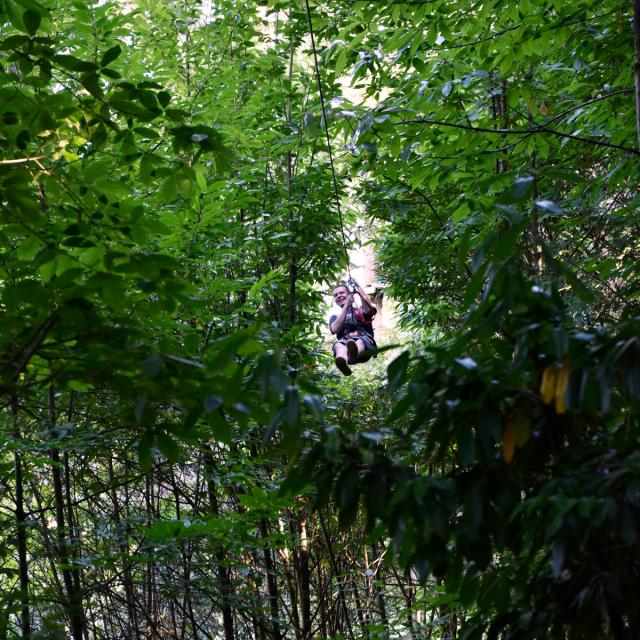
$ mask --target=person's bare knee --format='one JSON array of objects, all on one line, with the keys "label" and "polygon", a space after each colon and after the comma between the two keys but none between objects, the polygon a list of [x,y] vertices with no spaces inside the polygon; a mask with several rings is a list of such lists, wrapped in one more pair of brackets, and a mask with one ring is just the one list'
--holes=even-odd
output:
[{"label": "person's bare knee", "polygon": [[342,343],[337,343],[335,347],[335,356],[344,358],[345,360],[348,358],[348,354],[346,345]]}]

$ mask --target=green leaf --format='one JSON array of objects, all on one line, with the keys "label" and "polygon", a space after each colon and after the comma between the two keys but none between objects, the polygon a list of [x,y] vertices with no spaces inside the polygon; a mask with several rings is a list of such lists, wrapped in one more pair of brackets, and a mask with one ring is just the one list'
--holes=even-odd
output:
[{"label": "green leaf", "polygon": [[67,382],[67,387],[72,390],[78,392],[87,392],[95,388],[91,383],[89,383],[77,380],[71,380]]},{"label": "green leaf", "polygon": [[113,69],[109,68],[104,68],[100,70],[101,74],[111,79],[118,80],[122,78],[121,74]]},{"label": "green leaf", "polygon": [[285,419],[288,426],[292,427],[297,425],[299,421],[300,415],[299,397],[297,387],[290,386],[286,390],[285,395],[286,399],[285,402]]},{"label": "green leaf", "polygon": [[120,56],[122,50],[120,46],[116,44],[105,52],[102,57],[100,63],[100,67],[105,67]]},{"label": "green leaf", "polygon": [[155,438],[155,442],[158,448],[166,457],[170,463],[176,463],[180,458],[180,448],[175,440],[165,433],[158,433]]},{"label": "green leaf", "polygon": [[32,235],[27,237],[19,246],[16,254],[19,260],[26,261],[30,260],[43,248],[43,244],[37,237]]},{"label": "green leaf", "polygon": [[35,35],[41,23],[42,17],[40,13],[32,9],[27,9],[24,13],[22,17],[25,27],[27,31],[31,36]]},{"label": "green leaf", "polygon": [[5,7],[9,20],[13,27],[21,31],[26,31],[25,26],[23,20],[23,15],[20,8],[16,4],[13,0],[5,0]]},{"label": "green leaf", "polygon": [[300,420],[300,402],[297,388],[293,386],[289,386],[285,391],[285,395],[283,407],[284,427],[283,442],[283,446],[288,455],[292,456],[297,452],[299,445],[299,438],[301,429]]},{"label": "green leaf", "polygon": [[354,523],[356,518],[360,493],[360,479],[358,471],[355,467],[350,466],[343,471],[336,482],[335,495],[336,493],[336,502],[339,508],[339,519],[341,527],[349,527]]},{"label": "green leaf", "polygon": [[56,266],[56,261],[57,260],[53,259],[39,266],[38,270],[42,280],[45,283],[49,282],[55,274]]},{"label": "green leaf", "polygon": [[388,387],[390,391],[395,391],[405,382],[410,359],[410,355],[408,351],[405,351],[388,365],[387,370]]},{"label": "green leaf", "polygon": [[163,183],[160,189],[160,196],[164,202],[171,202],[175,200],[177,196],[178,190],[177,180],[175,175],[170,175]]},{"label": "green leaf", "polygon": [[152,467],[153,459],[152,449],[154,438],[154,434],[150,432],[145,432],[138,444],[138,459],[142,469],[145,473],[149,473]]},{"label": "green leaf", "polygon": [[166,91],[159,91],[156,96],[159,103],[162,108],[166,108],[170,102],[171,98],[171,94]]},{"label": "green leaf", "polygon": [[142,362],[141,367],[144,375],[148,377],[152,378],[158,375],[162,369],[164,364],[164,360],[159,353],[156,353],[151,355]]},{"label": "green leaf", "polygon": [[28,36],[18,35],[13,35],[0,40],[0,51],[6,51],[11,50],[18,49],[24,44],[30,41],[30,39]]},{"label": "green leaf", "polygon": [[71,71],[86,72],[94,72],[98,71],[98,66],[93,63],[82,60],[71,55],[61,54],[52,56],[52,61],[63,68]]},{"label": "green leaf", "polygon": [[220,411],[213,411],[209,416],[208,420],[213,426],[213,433],[216,439],[228,445],[232,440],[233,434],[233,426]]},{"label": "green leaf", "polygon": [[138,398],[133,408],[133,413],[135,418],[137,422],[141,422],[147,405],[147,397],[143,395]]}]

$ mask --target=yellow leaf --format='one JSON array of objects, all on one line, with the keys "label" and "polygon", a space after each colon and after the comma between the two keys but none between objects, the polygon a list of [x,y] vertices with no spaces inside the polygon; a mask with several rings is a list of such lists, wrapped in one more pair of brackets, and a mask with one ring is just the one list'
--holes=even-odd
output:
[{"label": "yellow leaf", "polygon": [[554,398],[557,374],[557,370],[554,363],[546,368],[543,372],[540,388],[540,395],[543,403],[547,404],[551,403]]},{"label": "yellow leaf", "polygon": [[503,458],[506,463],[510,464],[514,456],[516,447],[516,441],[514,425],[511,419],[508,419],[505,425],[502,438],[502,446]]},{"label": "yellow leaf", "polygon": [[565,357],[562,368],[558,374],[555,387],[555,406],[557,414],[564,414],[568,410],[565,402],[569,379],[569,363],[568,358]]}]

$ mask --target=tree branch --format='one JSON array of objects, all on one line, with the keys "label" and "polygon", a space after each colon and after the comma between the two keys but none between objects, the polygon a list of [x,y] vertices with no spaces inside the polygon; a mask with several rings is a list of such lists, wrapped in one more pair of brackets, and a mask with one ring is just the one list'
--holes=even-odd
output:
[{"label": "tree branch", "polygon": [[391,124],[397,125],[408,124],[428,124],[453,128],[471,131],[479,133],[485,133],[497,135],[530,135],[544,133],[557,136],[558,137],[572,139],[599,146],[616,149],[640,156],[639,150],[590,138],[565,133],[542,126],[523,129],[497,129],[485,127],[476,127],[426,118],[420,118],[416,119],[399,121]]},{"label": "tree branch", "polygon": [[35,156],[33,157],[29,157],[12,159],[8,159],[0,160],[0,165],[5,165],[18,164],[32,162],[36,162],[44,158],[44,156]]},{"label": "tree branch", "polygon": [[[566,115],[581,108],[617,95],[632,93],[636,90],[632,88],[627,88],[614,91],[598,97],[590,99],[577,105],[574,105],[553,116],[537,126],[544,127],[560,119]],[[492,153],[503,152],[512,149],[533,134],[529,133],[523,136],[520,140],[500,148],[489,151]]]},{"label": "tree branch", "polygon": [[490,35],[473,41],[440,47],[431,47],[431,50],[438,51],[443,51],[472,46],[483,43],[501,36],[509,32],[517,29],[521,27],[522,23],[508,27],[500,31],[498,31]]}]

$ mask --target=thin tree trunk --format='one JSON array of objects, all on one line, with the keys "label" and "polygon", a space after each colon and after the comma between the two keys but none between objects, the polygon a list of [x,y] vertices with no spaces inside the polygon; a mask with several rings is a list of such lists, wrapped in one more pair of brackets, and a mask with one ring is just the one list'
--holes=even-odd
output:
[{"label": "thin tree trunk", "polygon": [[[291,566],[290,549],[286,546],[278,549],[278,553],[282,561],[289,594],[291,622],[295,631],[296,640],[302,640],[301,631],[300,618],[298,608],[298,593],[296,581],[293,574]],[[284,523],[280,518],[279,525],[281,534],[285,533]],[[287,516],[289,523],[289,534],[293,535],[294,532],[291,526],[291,518]]]},{"label": "thin tree trunk", "polygon": [[[255,577],[252,581],[252,588],[256,604],[252,616],[252,622],[254,629],[255,640],[267,640],[266,634],[267,628],[264,618],[260,590],[259,581]],[[251,556],[253,568],[257,575],[260,570],[260,564],[258,554],[256,549],[252,549]]]},{"label": "thin tree trunk", "polygon": [[[270,550],[265,542],[263,548],[263,556],[267,578],[267,584],[269,599],[270,612],[272,625],[271,634],[273,640],[282,640],[282,636],[279,625],[278,589],[273,559]],[[267,521],[263,518],[260,522],[260,532],[263,539],[268,537]]]},{"label": "thin tree trunk", "polygon": [[[149,561],[146,566],[145,587],[145,601],[144,614],[146,618],[146,634],[147,638],[162,637],[158,630],[158,619],[155,613],[157,599],[154,561]],[[145,497],[146,517],[147,526],[151,526],[155,520],[155,513],[153,501],[153,469],[150,475],[146,476],[144,499]]]},{"label": "thin tree trunk", "polygon": [[[329,597],[328,591],[329,581],[325,579],[322,569],[322,564],[319,560],[317,563],[317,596],[320,622],[319,627],[320,636],[322,640],[326,640],[327,636],[327,611],[326,602]],[[325,587],[324,582],[328,583],[326,589]]]},{"label": "thin tree trunk", "polygon": [[[73,640],[83,640],[84,630],[84,617],[81,592],[76,588],[71,564],[72,560],[68,543],[65,524],[65,504],[59,450],[54,446],[50,452],[54,490],[58,554],[60,559],[63,578],[67,599],[65,605],[70,623]],[[52,437],[54,434],[56,422],[55,393],[53,386],[50,386],[48,400],[48,416]]]},{"label": "thin tree trunk", "polygon": [[362,630],[362,637],[368,640],[369,636],[369,630],[364,618],[363,611],[362,603],[356,581],[355,581],[352,573],[351,581],[356,612],[357,619],[360,626]]},{"label": "thin tree trunk", "polygon": [[341,605],[346,626],[348,633],[349,640],[355,640],[355,638],[349,614],[349,610],[346,601],[344,590],[344,585],[342,580],[333,548],[322,512],[320,512],[319,515],[320,523],[327,547],[331,564],[335,577],[338,588],[338,593],[339,601]]},{"label": "thin tree trunk", "polygon": [[[24,496],[22,454],[17,448],[14,454],[15,465],[16,501],[15,515],[16,519],[20,591],[21,617],[21,630],[23,638],[27,639],[31,636],[29,589],[29,576],[27,556],[27,540],[26,517],[24,506]],[[12,413],[14,436],[19,437],[17,418],[17,408],[13,402]]]},{"label": "thin tree trunk", "polygon": [[[218,573],[219,585],[222,598],[221,609],[222,608],[224,636],[225,640],[235,640],[235,632],[233,618],[233,613],[230,602],[230,598],[232,594],[232,586],[229,568],[224,565],[224,551],[221,546],[218,546],[215,553]],[[219,516],[219,509],[214,478],[215,467],[213,459],[210,453],[206,451],[205,456],[205,464],[207,475],[207,490],[209,502],[209,513],[214,516]]]},{"label": "thin tree trunk", "polygon": [[[119,550],[122,556],[124,564],[122,570],[123,575],[122,582],[127,610],[128,630],[131,638],[139,640],[140,634],[135,604],[133,583],[130,560],[129,559],[129,547],[126,532],[122,532],[119,544]],[[112,517],[117,530],[120,530],[122,525],[120,502],[118,496],[118,492],[115,486],[115,476],[113,463],[113,459],[109,457],[108,464],[109,480],[110,484],[113,488],[111,492],[111,499],[113,507]],[[125,464],[124,469],[125,479],[128,473],[128,466]],[[124,492],[128,493],[127,485]]]},{"label": "thin tree trunk", "polygon": [[298,557],[298,565],[297,569],[302,617],[302,634],[303,640],[309,640],[311,637],[311,605],[310,582],[309,555],[309,542],[308,523],[307,516],[303,513],[300,517],[299,524],[300,546]]},{"label": "thin tree trunk", "polygon": [[[374,582],[374,587],[381,623],[387,630],[389,623],[386,609],[386,605],[383,590],[379,587],[380,582],[384,583],[384,574],[382,568],[382,563],[380,558],[378,565],[377,578]],[[379,556],[374,542],[372,545],[372,551],[375,557]]]},{"label": "thin tree trunk", "polygon": [[635,55],[635,85],[636,107],[636,123],[638,143],[640,149],[640,0],[634,0],[634,21],[633,19],[634,29]]},{"label": "thin tree trunk", "polygon": [[[80,541],[79,532],[75,524],[76,520],[73,505],[73,499],[71,483],[71,474],[69,456],[68,451],[65,451],[63,457],[64,479],[64,497],[66,500],[67,536],[72,569],[71,568],[74,592],[81,598],[82,590],[82,586],[80,566],[76,559],[79,557],[79,547]],[[73,392],[71,392],[68,413],[68,422],[73,423],[73,413],[74,399]],[[84,611],[82,616],[83,626],[83,633],[85,640],[88,640],[88,632],[85,621]]]}]

